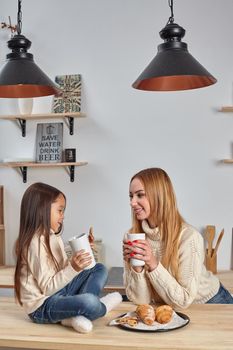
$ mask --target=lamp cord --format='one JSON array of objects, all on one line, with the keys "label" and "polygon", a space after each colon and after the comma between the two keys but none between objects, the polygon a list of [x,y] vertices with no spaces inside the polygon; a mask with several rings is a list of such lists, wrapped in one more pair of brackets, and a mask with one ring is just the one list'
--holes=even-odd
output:
[{"label": "lamp cord", "polygon": [[174,22],[174,18],[173,7],[173,0],[168,0],[168,4],[170,8],[171,12],[171,16],[170,16],[168,21],[167,24],[172,23]]},{"label": "lamp cord", "polygon": [[21,1],[23,0],[18,0],[18,6],[17,21],[17,34],[19,35],[21,34],[22,24],[22,18],[21,5]]}]

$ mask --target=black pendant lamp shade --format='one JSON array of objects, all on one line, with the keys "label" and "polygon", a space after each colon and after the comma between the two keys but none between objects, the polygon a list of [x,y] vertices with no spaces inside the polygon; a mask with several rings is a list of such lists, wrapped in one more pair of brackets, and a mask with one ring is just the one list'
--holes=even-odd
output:
[{"label": "black pendant lamp shade", "polygon": [[52,95],[57,95],[61,92],[54,82],[35,64],[32,54],[27,52],[31,45],[31,42],[23,35],[21,35],[21,1],[19,0],[18,3],[19,8],[18,15],[17,34],[12,37],[8,42],[8,47],[13,51],[6,56],[7,60],[0,72],[0,98],[28,98]]},{"label": "black pendant lamp shade", "polygon": [[158,46],[158,53],[133,84],[132,86],[137,89],[152,91],[173,91],[193,89],[204,87],[214,84],[217,80],[188,52],[187,44],[181,41],[185,34],[185,29],[174,22],[173,9],[173,0],[170,5],[171,11],[171,16],[167,24],[160,32],[160,36],[165,42],[159,45]]}]

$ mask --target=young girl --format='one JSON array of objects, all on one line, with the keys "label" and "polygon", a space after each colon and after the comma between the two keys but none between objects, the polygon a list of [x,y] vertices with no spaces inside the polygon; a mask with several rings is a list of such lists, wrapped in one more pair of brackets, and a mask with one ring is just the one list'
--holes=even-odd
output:
[{"label": "young girl", "polygon": [[[123,247],[123,255],[125,263],[124,272],[124,281],[128,298],[136,304],[151,303],[164,303],[184,308],[193,303],[209,303],[232,304],[233,300],[232,296],[220,283],[217,277],[210,272],[206,270],[204,263],[204,247],[202,235],[193,227],[185,222],[178,210],[175,196],[171,181],[166,172],[159,168],[149,168],[141,171],[132,177],[130,184],[130,202],[132,210],[132,227],[129,232],[135,233],[143,232],[147,235],[145,240],[128,241],[125,236]],[[130,257],[144,261],[146,265],[135,267],[130,265]]]},{"label": "young girl", "polygon": [[16,243],[16,252],[17,260],[15,274],[15,294],[18,301],[33,322],[40,323],[61,323],[66,326],[72,326],[77,332],[86,333],[92,330],[92,321],[104,315],[122,301],[121,295],[117,293],[111,293],[99,299],[100,293],[105,284],[107,277],[107,271],[104,265],[97,263],[92,269],[85,269],[91,262],[90,254],[81,250],[74,254],[69,262],[67,258],[60,234],[63,224],[66,201],[65,195],[54,187],[41,183],[35,183],[26,190],[21,203],[19,236]]}]

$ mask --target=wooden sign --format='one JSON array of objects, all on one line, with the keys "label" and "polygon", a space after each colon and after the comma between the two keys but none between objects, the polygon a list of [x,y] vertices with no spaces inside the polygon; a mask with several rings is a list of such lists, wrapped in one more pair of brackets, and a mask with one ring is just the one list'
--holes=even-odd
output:
[{"label": "wooden sign", "polygon": [[55,81],[59,86],[60,90],[62,91],[61,95],[57,96],[54,97],[53,111],[56,113],[73,112],[80,112],[81,108],[81,76],[80,74],[77,74],[73,75],[63,75],[57,76],[55,77]]},{"label": "wooden sign", "polygon": [[36,162],[45,163],[53,163],[62,162],[62,158],[63,136],[63,123],[41,123],[37,125],[36,144]]}]

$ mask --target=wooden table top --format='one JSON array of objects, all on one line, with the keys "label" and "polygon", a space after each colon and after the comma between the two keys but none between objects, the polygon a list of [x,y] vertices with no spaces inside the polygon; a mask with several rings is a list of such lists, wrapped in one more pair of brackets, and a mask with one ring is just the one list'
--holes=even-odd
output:
[{"label": "wooden table top", "polygon": [[67,328],[60,325],[45,325],[35,324],[30,321],[19,306],[16,305],[13,298],[2,297],[0,300],[0,348],[8,347],[15,348],[47,349],[62,350],[126,350],[145,350],[149,349],[172,350],[233,350],[233,305],[216,305],[212,304],[194,305],[182,312],[190,317],[190,322],[186,327],[168,332],[159,333],[153,332],[138,332],[122,329],[117,326],[110,326],[108,325],[111,320],[126,312],[135,310],[135,305],[129,302],[122,302],[118,308],[107,315],[93,322],[94,326],[92,332],[87,334],[79,334],[71,328]]}]

